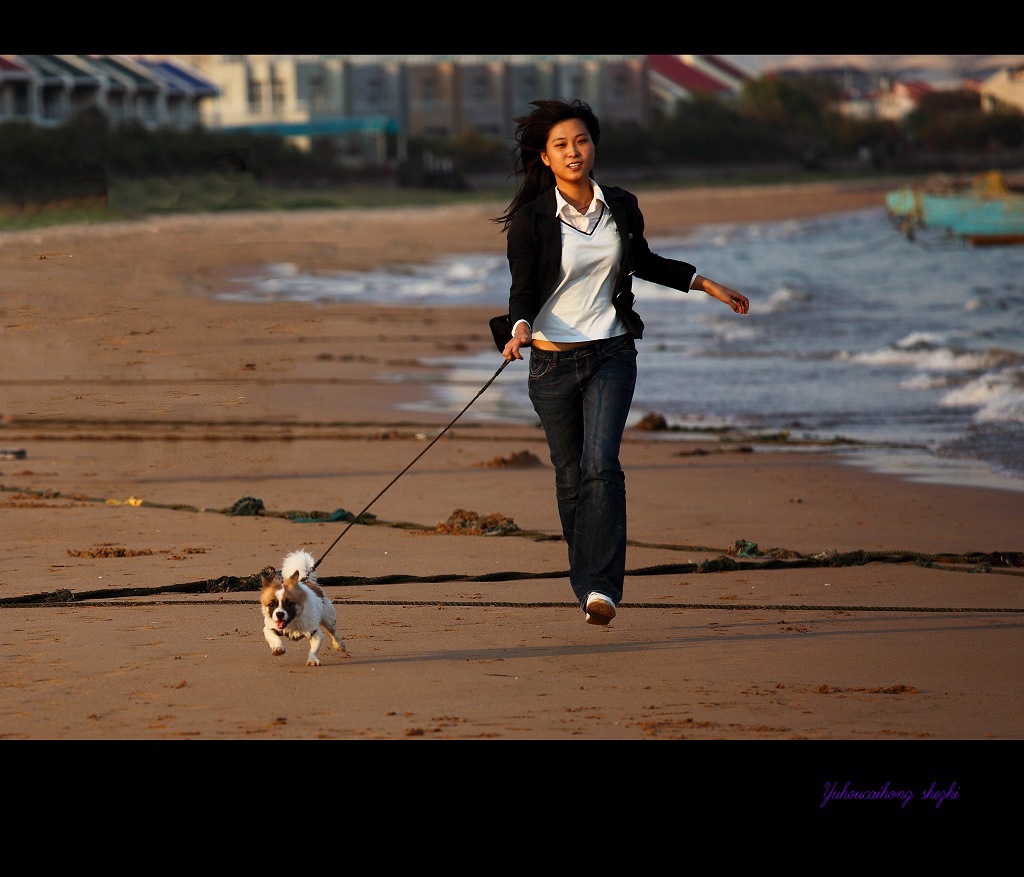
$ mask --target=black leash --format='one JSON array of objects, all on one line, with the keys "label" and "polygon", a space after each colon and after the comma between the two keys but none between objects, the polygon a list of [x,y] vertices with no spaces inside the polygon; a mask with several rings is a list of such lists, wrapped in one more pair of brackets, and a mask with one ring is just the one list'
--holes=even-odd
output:
[{"label": "black leash", "polygon": [[430,443],[369,502],[359,514],[354,517],[323,554],[313,565],[314,571],[337,543],[374,503],[437,442],[494,381],[502,371],[512,360],[504,360],[502,364],[493,375],[481,388],[477,393],[455,417]]}]

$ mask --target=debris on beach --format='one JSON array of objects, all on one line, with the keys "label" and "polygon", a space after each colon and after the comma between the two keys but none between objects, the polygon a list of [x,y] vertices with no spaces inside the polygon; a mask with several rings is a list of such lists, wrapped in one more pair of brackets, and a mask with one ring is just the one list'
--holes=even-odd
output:
[{"label": "debris on beach", "polygon": [[146,549],[136,550],[118,546],[113,543],[104,543],[92,549],[77,550],[67,549],[67,555],[74,557],[101,558],[148,556],[154,553],[152,549]]},{"label": "debris on beach", "polygon": [[131,496],[124,500],[120,500],[115,498],[110,498],[105,501],[107,505],[116,506],[126,506],[138,507],[143,505],[144,500]]},{"label": "debris on beach", "polygon": [[542,465],[542,461],[534,454],[526,449],[521,451],[514,452],[508,457],[504,457],[498,456],[487,462],[474,464],[483,467],[492,467],[494,468],[505,467],[528,468]]},{"label": "debris on beach", "polygon": [[456,509],[445,522],[438,522],[433,532],[451,535],[481,535],[486,536],[501,535],[516,532],[520,529],[511,518],[497,513],[481,516],[477,512],[460,509]]},{"label": "debris on beach", "polygon": [[265,510],[264,502],[258,498],[249,496],[245,496],[236,501],[227,513],[233,516],[253,516],[262,515]]},{"label": "debris on beach", "polygon": [[659,431],[668,429],[667,421],[663,415],[655,413],[650,413],[636,424],[635,428],[639,430],[654,431]]}]

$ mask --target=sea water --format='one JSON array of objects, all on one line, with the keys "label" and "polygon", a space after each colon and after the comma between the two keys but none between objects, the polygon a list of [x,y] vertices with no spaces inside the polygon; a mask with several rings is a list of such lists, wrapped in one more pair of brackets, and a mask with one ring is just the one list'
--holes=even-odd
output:
[{"label": "sea water", "polygon": [[[635,306],[648,327],[638,345],[639,376],[631,414],[631,426],[652,414],[661,415],[669,429],[656,434],[668,440],[733,435],[795,451],[831,450],[851,461],[916,479],[977,484],[1024,491],[1024,246],[974,247],[948,235],[909,240],[898,232],[882,208],[779,222],[704,225],[677,236],[647,239],[655,253],[693,263],[699,272],[746,294],[750,300],[750,313],[742,317],[702,292],[681,293],[634,278]],[[503,255],[450,256],[432,263],[371,271],[308,275],[289,265],[273,265],[260,276],[240,278],[222,297],[245,301],[370,302],[380,305],[484,305],[497,314],[506,310],[511,275]],[[527,362],[512,362],[478,398],[474,398],[503,361],[493,346],[473,355],[444,354],[420,359],[436,367],[420,401],[408,407],[475,419],[536,424],[536,418],[527,396]]]}]

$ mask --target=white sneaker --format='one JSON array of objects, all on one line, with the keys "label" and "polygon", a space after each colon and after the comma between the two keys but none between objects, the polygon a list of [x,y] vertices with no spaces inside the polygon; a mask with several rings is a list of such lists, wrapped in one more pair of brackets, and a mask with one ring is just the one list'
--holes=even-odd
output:
[{"label": "white sneaker", "polygon": [[615,603],[607,596],[599,592],[591,592],[587,597],[585,602],[586,622],[590,624],[601,625],[607,625],[616,615]]}]

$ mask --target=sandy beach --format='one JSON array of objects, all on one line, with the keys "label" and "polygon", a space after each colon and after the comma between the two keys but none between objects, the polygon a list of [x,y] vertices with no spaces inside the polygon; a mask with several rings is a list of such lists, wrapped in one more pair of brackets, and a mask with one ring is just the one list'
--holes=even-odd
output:
[{"label": "sandy beach", "polygon": [[[486,321],[497,310],[229,302],[213,298],[230,277],[283,261],[313,272],[424,262],[449,253],[504,253],[495,204],[436,208],[174,216],[1,234],[3,366],[0,379],[0,516],[8,545],[0,577],[4,741],[473,741],[555,743],[834,741],[879,744],[1007,743],[1024,737],[1022,492],[910,482],[846,465],[825,453],[753,453],[741,447],[660,442],[632,428],[624,445],[631,537],[625,600],[611,626],[590,627],[572,602],[544,438],[538,428],[460,421],[432,445],[449,416],[410,415],[398,405],[415,399],[436,376],[416,359],[427,351],[493,349]],[[885,184],[821,184],[656,191],[641,196],[650,236],[709,222],[762,221],[877,205]],[[325,649],[321,668],[306,667],[300,643],[274,658],[264,640],[254,577],[295,547],[310,550],[334,605],[349,658]],[[976,805],[990,765],[964,762],[959,749],[927,764],[890,761],[876,778],[920,787],[973,781]],[[865,767],[829,760],[813,766],[798,794],[819,797],[824,774],[856,779]]]}]

